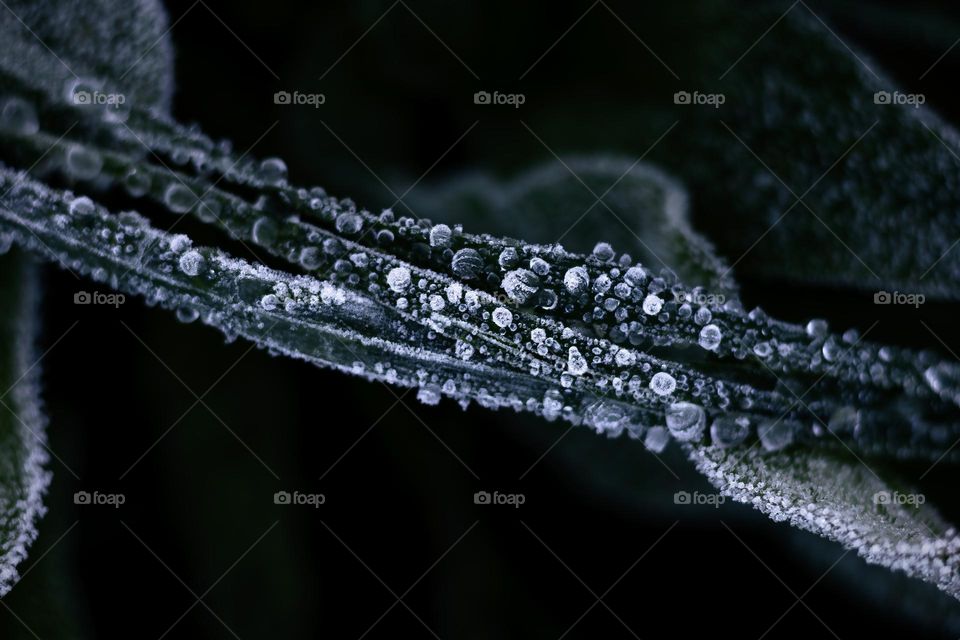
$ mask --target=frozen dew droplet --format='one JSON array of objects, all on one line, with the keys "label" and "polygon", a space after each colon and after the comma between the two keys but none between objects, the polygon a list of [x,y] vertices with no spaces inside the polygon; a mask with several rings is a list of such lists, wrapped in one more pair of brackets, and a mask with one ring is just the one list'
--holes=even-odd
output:
[{"label": "frozen dew droplet", "polygon": [[176,213],[185,213],[191,210],[197,201],[197,197],[188,187],[180,183],[176,182],[169,185],[165,191],[163,199],[166,206],[172,211]]},{"label": "frozen dew droplet", "polygon": [[469,343],[463,341],[459,341],[456,343],[455,350],[456,355],[459,359],[468,360],[474,355],[474,347]]},{"label": "frozen dew droplet", "polygon": [[636,356],[630,349],[620,349],[615,356],[615,361],[618,366],[627,367],[634,365],[636,361]]},{"label": "frozen dew droplet", "polygon": [[586,373],[588,369],[588,364],[586,360],[576,347],[570,347],[568,351],[568,371],[573,375],[580,376]]},{"label": "frozen dew droplet", "polygon": [[760,424],[758,428],[758,433],[761,443],[765,450],[771,452],[780,450],[792,443],[795,433],[795,423],[781,420],[767,421]]},{"label": "frozen dew droplet", "polygon": [[718,326],[714,324],[708,324],[701,329],[698,340],[699,345],[706,350],[713,351],[717,349],[722,339],[722,334]]},{"label": "frozen dew droplet", "polygon": [[418,389],[417,395],[417,399],[424,404],[431,406],[439,404],[441,397],[441,391],[439,387],[435,385],[428,385]]},{"label": "frozen dew droplet", "polygon": [[533,272],[539,276],[546,276],[550,270],[550,264],[541,258],[535,257],[530,260],[530,267]]},{"label": "frozen dew droplet", "polygon": [[194,322],[199,316],[199,311],[193,307],[178,307],[176,311],[176,317],[179,322],[187,324]]},{"label": "frozen dew droplet", "polygon": [[465,279],[472,279],[478,277],[483,268],[483,262],[481,257],[477,251],[469,248],[459,250],[455,253],[452,259],[451,266],[452,271],[458,276]]},{"label": "frozen dew droplet", "polygon": [[11,97],[5,101],[0,109],[0,129],[20,135],[33,135],[39,131],[39,124],[36,111],[31,103],[16,97]]},{"label": "frozen dew droplet", "polygon": [[757,357],[765,359],[769,357],[772,353],[773,349],[769,342],[765,341],[756,343],[753,348],[753,352]]},{"label": "frozen dew droplet", "polygon": [[694,323],[701,325],[705,325],[711,321],[712,317],[712,312],[708,308],[704,307],[699,307],[694,315]]},{"label": "frozen dew droplet", "polygon": [[649,315],[657,315],[660,311],[663,305],[663,299],[654,294],[648,294],[644,299],[642,305],[643,312]]},{"label": "frozen dew droplet", "polygon": [[279,303],[278,297],[274,294],[267,294],[262,297],[260,301],[260,305],[264,310],[268,311],[272,311],[276,309]]},{"label": "frozen dew droplet", "polygon": [[81,196],[74,199],[69,206],[69,211],[71,215],[87,215],[93,213],[95,209],[95,206],[91,199],[85,196]]},{"label": "frozen dew droplet", "polygon": [[825,359],[830,362],[834,361],[842,354],[842,350],[839,344],[838,344],[832,338],[825,341],[822,347],[821,351]]},{"label": "frozen dew droplet", "polygon": [[519,261],[519,256],[516,247],[505,247],[498,256],[498,264],[505,269],[509,269],[517,265]]},{"label": "frozen dew droplet", "polygon": [[644,440],[644,445],[646,449],[654,453],[658,454],[663,452],[670,440],[670,432],[665,428],[661,426],[655,426],[647,430]]},{"label": "frozen dew droplet", "polygon": [[703,408],[698,405],[687,402],[678,402],[668,406],[665,417],[667,426],[672,436],[677,440],[686,442],[700,440],[705,430],[706,417]]},{"label": "frozen dew droplet", "polygon": [[262,216],[255,221],[252,228],[252,238],[255,243],[262,246],[271,246],[276,243],[278,236],[278,228],[276,223],[270,218],[266,216]]},{"label": "frozen dew droplet", "polygon": [[669,373],[663,372],[657,372],[652,378],[649,384],[649,388],[656,394],[660,396],[665,396],[673,393],[676,387],[676,380]]},{"label": "frozen dew droplet", "polygon": [[826,321],[821,319],[813,319],[808,322],[805,328],[806,333],[810,338],[819,339],[825,337],[828,331],[828,325]]},{"label": "frozen dew droplet", "polygon": [[497,307],[492,313],[492,320],[498,327],[503,328],[509,327],[513,320],[513,315],[511,311],[503,307]]},{"label": "frozen dew droplet", "polygon": [[287,176],[287,167],[283,160],[279,158],[274,157],[265,159],[260,163],[257,174],[260,179],[267,184],[272,185],[278,185],[285,181]]},{"label": "frozen dew droplet", "polygon": [[358,214],[351,212],[342,212],[336,219],[335,226],[338,232],[350,235],[358,234],[361,231],[363,224],[362,218]]},{"label": "frozen dew droplet", "polygon": [[322,263],[322,253],[319,248],[313,246],[309,246],[302,249],[299,256],[299,261],[302,267],[307,270],[314,270],[320,267]]},{"label": "frozen dew droplet", "polygon": [[387,278],[387,282],[389,286],[394,292],[401,293],[405,291],[410,285],[411,281],[411,272],[405,267],[395,267],[389,271]]},{"label": "frozen dew droplet", "polygon": [[135,198],[143,197],[150,190],[151,182],[150,177],[144,172],[132,166],[124,175],[123,182],[124,187],[129,195]]},{"label": "frozen dew droplet", "polygon": [[71,146],[66,153],[65,169],[69,175],[78,180],[91,180],[99,175],[103,165],[103,160],[101,155],[96,151],[79,146]]},{"label": "frozen dew droplet", "polygon": [[432,247],[445,247],[449,245],[451,240],[452,234],[451,228],[445,224],[437,224],[432,227],[429,234],[429,242]]},{"label": "frozen dew droplet", "polygon": [[855,434],[859,426],[860,418],[860,413],[853,406],[843,406],[835,410],[828,419],[828,428],[831,432],[839,434]]},{"label": "frozen dew droplet", "polygon": [[204,266],[205,260],[201,254],[195,250],[191,250],[184,253],[180,256],[179,263],[180,270],[185,274],[189,276],[196,276],[200,273]]},{"label": "frozen dew droplet", "polygon": [[595,246],[592,252],[593,256],[604,262],[611,260],[614,258],[615,253],[611,245],[605,242],[598,242]]},{"label": "frozen dew droplet", "polygon": [[741,444],[747,437],[750,431],[749,426],[750,426],[749,419],[743,416],[739,417],[728,416],[724,415],[715,419],[710,428],[710,436],[714,445],[723,448],[735,446]]},{"label": "frozen dew droplet", "polygon": [[539,290],[539,279],[533,272],[526,269],[517,269],[507,273],[503,280],[501,285],[504,290],[511,299],[520,304],[524,304],[529,298]]},{"label": "frozen dew droplet", "polygon": [[443,310],[446,304],[442,296],[436,294],[432,294],[429,299],[429,304],[431,311],[438,312]]},{"label": "frozen dew droplet", "polygon": [[625,282],[634,287],[642,285],[646,280],[647,275],[644,269],[640,265],[636,265],[629,268],[624,275]]},{"label": "frozen dew droplet", "polygon": [[586,269],[580,265],[567,270],[564,276],[564,286],[572,295],[581,295],[587,291],[590,281],[589,276]]}]

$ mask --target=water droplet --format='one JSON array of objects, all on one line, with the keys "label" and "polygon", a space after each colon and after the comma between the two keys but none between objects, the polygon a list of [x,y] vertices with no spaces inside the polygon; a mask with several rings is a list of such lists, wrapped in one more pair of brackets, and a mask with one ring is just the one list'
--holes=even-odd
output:
[{"label": "water droplet", "polygon": [[186,186],[180,183],[172,183],[167,188],[164,194],[164,203],[170,210],[176,213],[185,213],[191,210],[197,200],[196,195]]},{"label": "water droplet", "polygon": [[99,175],[103,165],[103,160],[101,155],[96,151],[79,146],[71,146],[66,153],[65,170],[74,178],[81,180],[91,180]]},{"label": "water droplet", "polygon": [[517,265],[519,261],[519,256],[515,247],[505,247],[498,256],[498,264],[505,269],[509,269]]},{"label": "water droplet", "polygon": [[497,307],[492,313],[492,320],[499,328],[507,328],[513,321],[513,313],[504,307]]},{"label": "water droplet", "polygon": [[180,271],[189,276],[197,276],[203,268],[205,264],[205,260],[199,252],[195,250],[190,250],[181,255],[179,262]]},{"label": "water droplet", "polygon": [[524,304],[530,297],[538,291],[539,287],[539,279],[533,272],[526,269],[517,269],[507,273],[500,285],[511,299],[520,304]]},{"label": "water droplet", "polygon": [[694,323],[701,325],[705,325],[711,321],[712,317],[712,312],[708,308],[704,307],[699,307],[694,315]]},{"label": "water droplet", "polygon": [[750,432],[749,425],[749,419],[745,417],[719,416],[712,424],[710,428],[710,434],[713,444],[719,447],[723,448],[735,446],[740,444],[746,439]]},{"label": "water droplet", "polygon": [[647,430],[644,440],[644,445],[646,449],[654,453],[658,454],[663,452],[670,440],[670,434],[668,430],[661,426],[655,426]]},{"label": "water droplet", "polygon": [[123,183],[126,190],[129,195],[135,198],[143,197],[149,191],[151,184],[150,176],[145,173],[132,166],[126,173],[123,179]]},{"label": "water droplet", "polygon": [[411,272],[405,267],[395,267],[389,271],[387,278],[387,282],[389,286],[394,292],[401,293],[405,291],[410,285],[411,281]]},{"label": "water droplet", "polygon": [[95,210],[95,206],[91,199],[85,196],[81,196],[74,199],[69,205],[69,212],[73,215],[87,215],[93,213]]},{"label": "water droplet", "polygon": [[564,276],[564,287],[572,294],[578,296],[586,292],[590,282],[589,276],[586,269],[580,265],[567,270]]},{"label": "water droplet", "polygon": [[649,388],[656,394],[660,396],[665,396],[673,393],[676,387],[676,380],[669,373],[663,372],[657,372],[652,378],[649,384]]},{"label": "water droplet", "polygon": [[432,227],[429,234],[429,241],[431,246],[436,247],[445,247],[449,245],[452,237],[452,232],[449,226],[445,224],[437,224]]},{"label": "water droplet", "polygon": [[821,319],[813,319],[808,322],[805,328],[806,334],[810,337],[816,339],[820,339],[826,336],[828,329],[828,325],[826,321]]},{"label": "water droplet", "polygon": [[176,311],[176,319],[182,323],[193,323],[199,316],[199,312],[196,308],[190,307],[178,307]]},{"label": "water droplet", "polygon": [[642,306],[644,313],[651,315],[657,315],[661,310],[664,301],[658,296],[654,294],[648,294],[643,301]]},{"label": "water droplet", "polygon": [[12,97],[5,102],[0,110],[0,128],[20,135],[33,135],[39,131],[39,124],[36,111],[32,104],[20,98]]},{"label": "water droplet", "polygon": [[703,408],[698,405],[687,402],[672,403],[667,409],[665,417],[667,426],[672,436],[680,441],[695,441],[701,438],[705,430],[706,417]]},{"label": "water droplet", "polygon": [[338,232],[350,235],[358,234],[361,231],[363,224],[362,218],[358,214],[350,212],[344,212],[337,216],[335,226]]},{"label": "water droplet", "polygon": [[568,371],[573,375],[580,376],[586,373],[588,369],[588,364],[586,360],[576,347],[570,347],[568,351]]},{"label": "water droplet", "polygon": [[595,246],[592,252],[593,256],[604,262],[611,260],[614,258],[615,253],[611,245],[605,242],[598,242]]},{"label": "water droplet", "polygon": [[717,349],[722,339],[722,333],[717,325],[713,324],[708,324],[701,329],[698,340],[699,345],[706,350],[713,351]]},{"label": "water droplet", "polygon": [[269,185],[278,185],[286,180],[288,170],[286,165],[282,159],[276,157],[264,159],[260,164],[257,174],[262,181]]},{"label": "water droplet", "polygon": [[299,261],[302,267],[307,270],[314,270],[320,267],[322,263],[322,253],[316,246],[309,246],[302,249],[299,256]]},{"label": "water droplet", "polygon": [[781,420],[769,421],[761,423],[758,429],[758,435],[762,445],[766,451],[772,452],[782,449],[792,443],[795,431],[795,423]]},{"label": "water droplet", "polygon": [[252,228],[252,238],[255,243],[262,246],[271,246],[276,243],[278,236],[278,226],[272,219],[266,216],[262,216],[255,221]]},{"label": "water droplet", "polygon": [[550,264],[541,258],[535,257],[530,260],[530,269],[539,276],[546,276],[550,270]]},{"label": "water droplet", "polygon": [[483,268],[483,262],[481,257],[476,250],[469,248],[459,250],[455,253],[452,259],[451,266],[452,271],[458,276],[465,279],[472,279],[478,277]]}]

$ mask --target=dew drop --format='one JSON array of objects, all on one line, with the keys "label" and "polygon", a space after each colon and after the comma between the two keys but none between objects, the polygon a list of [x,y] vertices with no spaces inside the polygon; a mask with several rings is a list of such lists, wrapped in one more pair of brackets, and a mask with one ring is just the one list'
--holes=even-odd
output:
[{"label": "dew drop", "polygon": [[567,270],[564,276],[564,287],[572,294],[578,296],[586,292],[590,282],[589,276],[586,269],[580,265]]},{"label": "dew drop", "polygon": [[779,420],[774,421],[767,421],[761,424],[758,428],[758,435],[762,445],[766,451],[772,452],[782,449],[787,446],[793,441],[795,430],[795,423]]},{"label": "dew drop", "polygon": [[95,206],[91,199],[85,196],[81,196],[74,199],[69,206],[69,211],[71,215],[88,215],[94,212]]},{"label": "dew drop", "polygon": [[0,110],[0,129],[20,135],[33,135],[39,131],[39,124],[36,111],[32,104],[20,98],[12,97],[5,102]]},{"label": "dew drop", "polygon": [[588,364],[586,360],[576,347],[570,347],[568,351],[568,371],[573,375],[580,376],[586,373],[588,369]]},{"label": "dew drop", "polygon": [[740,444],[746,439],[749,434],[749,419],[745,417],[719,416],[712,424],[710,428],[710,434],[713,444],[719,447],[724,448],[735,446]]},{"label": "dew drop", "polygon": [[458,250],[454,255],[451,262],[451,270],[458,276],[465,279],[472,279],[478,277],[483,268],[483,262],[481,256],[476,250],[469,248]]},{"label": "dew drop", "polygon": [[411,281],[411,272],[405,267],[395,267],[389,271],[387,278],[387,282],[389,286],[394,292],[401,293],[405,291],[410,285]]},{"label": "dew drop", "polygon": [[663,305],[663,299],[654,294],[648,294],[643,301],[642,306],[644,313],[651,315],[657,315],[660,311]]},{"label": "dew drop", "polygon": [[81,180],[91,180],[99,175],[103,165],[103,161],[102,157],[98,152],[79,146],[71,146],[66,153],[65,169],[74,178]]},{"label": "dew drop", "polygon": [[506,328],[513,322],[513,315],[511,311],[503,307],[497,307],[492,313],[492,320],[499,328]]},{"label": "dew drop", "polygon": [[672,436],[678,440],[687,442],[700,440],[705,430],[706,417],[703,408],[698,405],[687,402],[672,403],[667,409],[665,417],[667,426]]},{"label": "dew drop", "polygon": [[508,297],[518,303],[523,304],[534,294],[539,290],[539,279],[532,271],[525,269],[517,269],[507,273],[501,284]]},{"label": "dew drop", "polygon": [[718,348],[722,338],[722,334],[718,326],[714,324],[708,324],[702,328],[699,334],[698,342],[701,347],[710,351],[714,351]]},{"label": "dew drop", "polygon": [[338,232],[350,235],[358,234],[361,231],[363,224],[362,218],[358,214],[351,212],[344,212],[337,216],[335,226]]},{"label": "dew drop", "polygon": [[309,270],[314,270],[320,267],[322,263],[322,253],[319,248],[312,246],[302,248],[299,257],[299,262],[304,269]]},{"label": "dew drop", "polygon": [[278,226],[272,219],[266,216],[262,216],[255,221],[252,228],[252,239],[256,244],[269,247],[275,244],[278,238]]},{"label": "dew drop", "polygon": [[432,227],[429,233],[429,242],[432,247],[445,247],[449,245],[451,240],[452,234],[451,228],[445,224],[437,224]]},{"label": "dew drop", "polygon": [[257,175],[264,182],[269,185],[278,185],[286,180],[288,170],[286,165],[282,159],[274,157],[265,159],[260,163]]},{"label": "dew drop", "polygon": [[179,267],[182,272],[189,276],[197,276],[203,268],[205,264],[205,260],[201,254],[195,250],[190,250],[181,255],[179,262]]},{"label": "dew drop", "polygon": [[187,213],[195,204],[197,199],[194,193],[186,186],[180,183],[172,183],[166,189],[163,199],[166,206],[172,211],[176,213]]},{"label": "dew drop", "polygon": [[131,167],[124,176],[123,181],[124,187],[129,195],[135,198],[143,197],[149,191],[151,184],[150,176],[134,167]]},{"label": "dew drop", "polygon": [[649,384],[649,388],[656,394],[660,396],[665,396],[670,394],[676,389],[676,380],[669,373],[663,372],[657,372],[652,378]]}]

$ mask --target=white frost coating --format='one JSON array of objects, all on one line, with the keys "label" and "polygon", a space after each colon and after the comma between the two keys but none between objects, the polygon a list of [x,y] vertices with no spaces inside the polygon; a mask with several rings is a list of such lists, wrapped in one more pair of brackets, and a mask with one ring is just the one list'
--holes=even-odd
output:
[{"label": "white frost coating", "polygon": [[192,250],[183,254],[179,260],[179,266],[181,271],[189,276],[197,276],[203,268],[205,261],[202,255],[198,251]]}]

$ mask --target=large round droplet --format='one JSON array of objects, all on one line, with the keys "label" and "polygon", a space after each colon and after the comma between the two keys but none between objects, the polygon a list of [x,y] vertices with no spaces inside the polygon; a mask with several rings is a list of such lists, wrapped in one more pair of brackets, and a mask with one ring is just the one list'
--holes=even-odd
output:
[{"label": "large round droplet", "polygon": [[65,168],[68,174],[74,178],[80,180],[91,180],[99,175],[103,165],[103,160],[101,154],[93,150],[78,146],[72,146],[66,151]]},{"label": "large round droplet", "polygon": [[181,255],[179,262],[180,271],[189,276],[197,276],[201,271],[205,264],[205,260],[201,254],[195,250],[190,250]]},{"label": "large round droplet", "polygon": [[276,157],[264,159],[260,164],[257,175],[262,181],[269,185],[277,185],[286,180],[287,174],[287,167],[282,159]]},{"label": "large round droplet", "polygon": [[678,402],[668,406],[665,416],[667,427],[674,438],[680,441],[695,441],[700,439],[705,431],[706,417],[703,408],[698,405],[687,402]]},{"label": "large round droplet", "polygon": [[766,451],[772,452],[782,449],[792,443],[795,433],[797,425],[789,421],[777,420],[775,421],[766,421],[760,424],[758,428],[758,435],[762,445]]},{"label": "large round droplet", "polygon": [[124,175],[123,182],[124,187],[129,195],[135,198],[143,197],[149,191],[151,184],[150,176],[144,172],[132,166]]},{"label": "large round droplet", "polygon": [[701,347],[707,350],[713,351],[717,349],[722,339],[722,334],[718,326],[714,324],[710,324],[703,327],[699,334],[698,342]]},{"label": "large round droplet", "polygon": [[520,304],[526,303],[529,298],[539,290],[540,283],[538,277],[532,271],[525,269],[517,269],[507,273],[501,284],[508,297]]},{"label": "large round droplet", "polygon": [[0,129],[20,135],[31,135],[39,132],[39,124],[35,108],[32,104],[20,98],[12,97],[4,101],[0,114]]},{"label": "large round droplet", "polygon": [[299,261],[302,267],[307,270],[314,270],[320,267],[322,263],[322,253],[319,248],[312,246],[302,248],[299,257]]},{"label": "large round droplet", "polygon": [[577,266],[567,270],[564,276],[564,286],[571,294],[579,296],[587,291],[590,281],[587,270],[581,266]]},{"label": "large round droplet", "polygon": [[580,376],[586,373],[588,369],[588,364],[585,358],[576,347],[570,347],[568,351],[568,371],[573,375]]},{"label": "large round droplet", "polygon": [[642,308],[647,315],[657,315],[663,307],[663,299],[654,294],[649,294],[643,299]]},{"label": "large round droplet", "polygon": [[85,196],[80,196],[72,200],[69,205],[69,212],[73,215],[87,215],[93,213],[95,209],[95,206],[91,199]]},{"label": "large round droplet", "polygon": [[357,234],[361,231],[363,224],[362,218],[358,214],[350,212],[345,212],[338,215],[335,224],[337,231],[348,235],[353,235]]},{"label": "large round droplet", "polygon": [[452,237],[452,232],[449,226],[445,224],[437,224],[432,227],[429,233],[429,242],[432,247],[445,247],[449,245]]},{"label": "large round droplet", "polygon": [[278,227],[274,220],[266,216],[262,216],[255,221],[252,228],[252,238],[255,243],[262,246],[271,246],[276,243],[278,236]]},{"label": "large round droplet", "polygon": [[744,416],[737,417],[727,416],[719,416],[712,424],[710,428],[710,433],[713,445],[723,448],[735,446],[740,444],[748,437],[750,430],[749,428],[750,424],[749,419]]},{"label": "large round droplet", "polygon": [[661,426],[655,426],[647,430],[644,439],[644,444],[645,448],[654,453],[661,453],[666,447],[670,440],[670,432],[665,428]]},{"label": "large round droplet", "polygon": [[395,267],[388,272],[387,279],[388,286],[395,292],[402,293],[410,286],[411,280],[410,270],[405,267]]},{"label": "large round droplet", "polygon": [[196,195],[186,186],[180,183],[171,183],[164,193],[164,203],[170,210],[176,213],[185,213],[191,210],[197,200]]},{"label": "large round droplet", "polygon": [[660,396],[665,396],[673,393],[676,387],[676,381],[673,376],[665,372],[657,372],[652,378],[649,384],[649,388],[656,394]]},{"label": "large round droplet", "polygon": [[458,250],[454,255],[451,262],[451,270],[458,276],[465,279],[473,279],[478,277],[482,271],[483,267],[483,262],[481,256],[476,250],[469,248]]},{"label": "large round droplet", "polygon": [[492,312],[491,317],[493,321],[498,327],[503,328],[509,327],[509,326],[513,321],[513,315],[511,311],[503,307],[498,307]]}]

